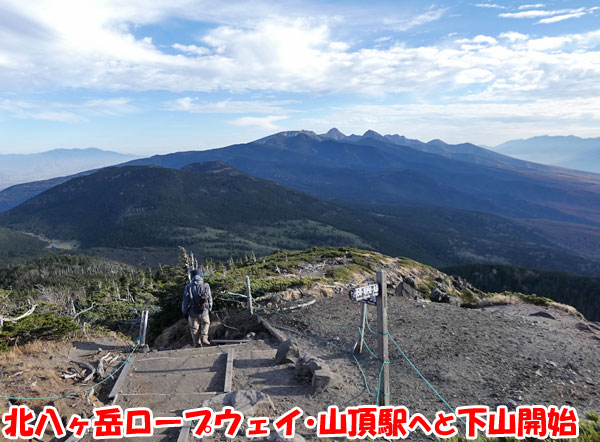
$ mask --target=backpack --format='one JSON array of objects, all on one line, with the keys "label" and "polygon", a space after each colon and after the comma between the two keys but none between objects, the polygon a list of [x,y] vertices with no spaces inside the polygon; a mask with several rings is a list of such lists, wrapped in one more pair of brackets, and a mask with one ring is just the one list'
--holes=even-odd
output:
[{"label": "backpack", "polygon": [[192,283],[191,289],[193,309],[194,312],[199,315],[202,315],[205,309],[205,306],[207,302],[207,298],[204,283],[202,285],[198,284]]}]

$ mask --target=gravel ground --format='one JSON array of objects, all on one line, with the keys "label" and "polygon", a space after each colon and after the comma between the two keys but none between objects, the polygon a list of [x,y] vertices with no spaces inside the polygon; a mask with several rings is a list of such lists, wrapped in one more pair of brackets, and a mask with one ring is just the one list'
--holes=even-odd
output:
[{"label": "gravel ground", "polygon": [[[576,407],[580,417],[584,417],[586,411],[600,411],[600,326],[583,320],[576,315],[554,307],[541,307],[529,304],[499,305],[478,309],[467,309],[456,306],[392,296],[389,300],[389,332],[424,376],[453,407],[464,405],[486,405],[493,407],[500,405],[570,405]],[[376,402],[365,389],[362,377],[353,358],[342,349],[351,349],[358,337],[357,328],[351,325],[359,322],[359,307],[341,293],[332,297],[319,299],[317,303],[287,316],[272,314],[269,320],[274,324],[301,332],[287,334],[295,339],[302,353],[310,353],[325,359],[333,371],[342,374],[344,381],[341,385],[314,398],[305,404],[307,413],[315,413],[334,403],[341,407]],[[437,411],[447,408],[415,372],[395,347],[390,343],[392,405],[404,405],[413,413],[419,412],[432,419]],[[379,364],[366,350],[358,359],[366,374],[371,391],[376,388]],[[369,317],[372,328],[376,329],[376,307],[370,306]],[[376,336],[367,331],[367,343],[376,352]]]}]

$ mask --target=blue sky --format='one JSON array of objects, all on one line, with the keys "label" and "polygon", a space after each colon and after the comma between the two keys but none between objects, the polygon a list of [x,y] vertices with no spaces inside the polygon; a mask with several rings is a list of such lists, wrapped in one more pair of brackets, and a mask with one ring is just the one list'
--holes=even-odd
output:
[{"label": "blue sky", "polygon": [[141,155],[216,147],[252,140],[280,130],[310,129],[321,133],[334,126],[346,133],[361,133],[368,129],[425,140],[437,138],[454,143],[466,141],[492,146],[508,140],[546,134],[600,137],[600,1],[528,1],[482,0],[448,2],[398,1],[270,1],[130,0],[4,0],[0,6],[0,153],[37,152],[55,148],[96,147]]}]

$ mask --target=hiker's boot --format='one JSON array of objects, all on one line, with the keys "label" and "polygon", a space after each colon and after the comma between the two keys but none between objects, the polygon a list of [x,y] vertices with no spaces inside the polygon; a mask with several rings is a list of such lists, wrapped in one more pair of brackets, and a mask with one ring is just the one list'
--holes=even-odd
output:
[{"label": "hiker's boot", "polygon": [[209,341],[207,336],[203,336],[201,341],[201,345],[211,346],[210,341]]}]

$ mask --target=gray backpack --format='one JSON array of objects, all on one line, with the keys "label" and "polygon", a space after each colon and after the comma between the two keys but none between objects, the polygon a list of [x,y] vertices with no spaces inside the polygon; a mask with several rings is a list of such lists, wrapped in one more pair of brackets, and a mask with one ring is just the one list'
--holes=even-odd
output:
[{"label": "gray backpack", "polygon": [[192,283],[191,290],[193,307],[192,308],[195,313],[200,315],[204,312],[208,299],[206,295],[205,284],[199,285],[201,284]]}]

